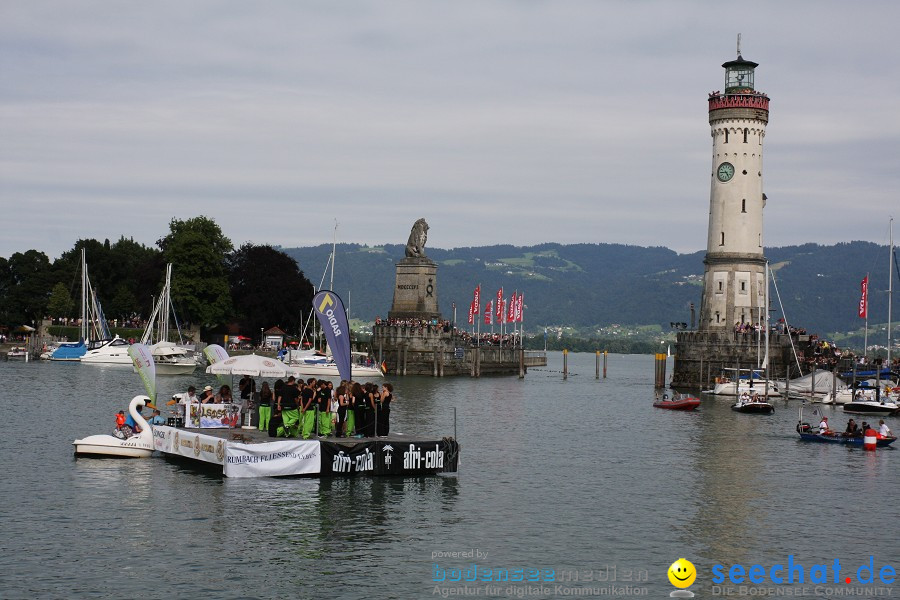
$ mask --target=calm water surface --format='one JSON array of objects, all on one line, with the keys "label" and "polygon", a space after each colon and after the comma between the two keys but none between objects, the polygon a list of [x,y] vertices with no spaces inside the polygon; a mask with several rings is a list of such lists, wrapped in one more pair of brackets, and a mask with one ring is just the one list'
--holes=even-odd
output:
[{"label": "calm water surface", "polygon": [[[527,568],[599,572],[616,566],[619,584],[645,587],[649,597],[667,597],[672,588],[664,574],[675,558],[688,557],[700,572],[692,591],[709,597],[713,564],[782,564],[791,553],[803,565],[835,562],[856,568],[874,554],[876,566],[897,563],[897,500],[900,496],[900,448],[874,452],[800,442],[794,432],[798,403],[778,401],[772,417],[733,414],[727,400],[705,399],[699,411],[681,414],[652,408],[653,357],[609,355],[608,379],[594,379],[594,354],[569,354],[569,380],[561,377],[562,354],[551,354],[548,368],[529,372],[526,378],[396,378],[392,431],[452,436],[454,406],[462,449],[459,475],[427,478],[283,479],[226,480],[156,458],[144,460],[74,459],[72,439],[113,429],[115,412],[143,389],[130,368],[44,363],[0,363],[0,453],[7,468],[0,483],[0,595],[4,598],[188,597],[209,598],[434,598],[435,568]],[[195,384],[216,383],[200,373],[194,378],[159,378],[161,398]],[[435,552],[486,551],[487,558],[433,558]],[[621,581],[623,572],[646,569],[650,580],[636,584]],[[842,426],[847,418],[827,406],[824,411]],[[900,418],[887,420],[894,431],[900,430]],[[561,597],[552,591],[524,597]]]}]

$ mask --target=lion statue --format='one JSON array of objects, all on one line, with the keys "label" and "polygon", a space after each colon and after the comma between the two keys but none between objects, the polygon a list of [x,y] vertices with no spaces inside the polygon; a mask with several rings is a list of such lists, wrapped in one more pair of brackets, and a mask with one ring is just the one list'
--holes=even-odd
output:
[{"label": "lion statue", "polygon": [[424,250],[427,239],[427,234],[429,227],[424,218],[420,218],[414,224],[411,230],[405,252],[406,257],[417,258],[426,258]]}]

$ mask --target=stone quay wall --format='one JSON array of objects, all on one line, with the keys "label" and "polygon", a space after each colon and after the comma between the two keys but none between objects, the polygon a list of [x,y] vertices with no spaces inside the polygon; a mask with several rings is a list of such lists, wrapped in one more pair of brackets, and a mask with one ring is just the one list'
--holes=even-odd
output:
[{"label": "stone quay wall", "polygon": [[[765,354],[764,339],[758,342],[756,333],[739,333],[728,331],[695,331],[677,333],[671,388],[709,389],[724,369],[745,368],[755,368]],[[786,379],[790,368],[790,377],[798,376],[794,353],[794,349],[801,358],[809,353],[811,343],[809,335],[785,334],[769,334],[769,379]]]}]

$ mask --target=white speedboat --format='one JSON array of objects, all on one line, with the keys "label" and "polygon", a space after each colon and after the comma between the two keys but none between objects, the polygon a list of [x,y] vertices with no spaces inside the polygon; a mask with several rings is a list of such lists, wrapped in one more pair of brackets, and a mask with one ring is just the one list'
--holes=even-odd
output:
[{"label": "white speedboat", "polygon": [[80,362],[90,364],[115,364],[128,365],[132,364],[132,360],[128,353],[129,344],[127,340],[116,336],[112,339],[99,340],[91,342],[85,354],[81,357]]},{"label": "white speedboat", "polygon": [[28,351],[22,347],[12,347],[6,354],[7,360],[23,360],[27,361],[29,357]]},{"label": "white speedboat", "polygon": [[111,435],[93,435],[74,441],[75,455],[82,455],[105,456],[127,458],[149,458],[154,450],[152,428],[137,410],[137,406],[150,406],[149,397],[144,395],[134,396],[129,405],[129,413],[137,425],[141,428],[141,432],[124,439]]},{"label": "white speedboat", "polygon": [[156,373],[162,375],[181,375],[193,373],[198,365],[196,358],[193,352],[189,349],[171,342],[159,342],[150,347],[156,367]]},{"label": "white speedboat", "polygon": [[900,412],[900,405],[887,399],[877,400],[866,395],[862,395],[844,404],[842,407],[844,413],[858,414],[878,416],[884,416]]},{"label": "white speedboat", "polygon": [[[287,369],[289,374],[299,377],[311,377],[340,378],[337,366],[333,358],[314,351],[291,351],[286,356]],[[383,371],[377,366],[371,366],[367,364],[368,354],[361,352],[351,352],[352,374],[353,379],[374,378],[383,378]]]}]

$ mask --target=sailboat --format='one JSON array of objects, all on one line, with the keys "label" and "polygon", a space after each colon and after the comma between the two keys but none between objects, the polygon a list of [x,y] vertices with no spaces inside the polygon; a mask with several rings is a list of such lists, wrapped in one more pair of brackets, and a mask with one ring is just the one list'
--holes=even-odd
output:
[{"label": "sailboat", "polygon": [[[89,281],[85,249],[81,249],[81,315],[79,338],[78,342],[61,342],[48,358],[54,361],[80,361],[88,349],[88,341],[91,333],[97,338],[109,337],[108,331],[99,313],[96,295]],[[93,325],[94,332],[91,331]]]},{"label": "sailboat", "polygon": [[[773,395],[777,395],[777,388],[769,379],[769,311],[765,310],[765,353],[762,363],[765,374],[761,388],[753,389],[754,375],[763,369],[751,370],[749,379],[750,383],[747,390],[742,391],[731,408],[738,412],[752,414],[773,414],[774,406],[767,401],[771,390]],[[764,304],[768,310],[769,294],[769,266],[766,262],[765,269],[765,278],[766,282]],[[740,385],[734,385],[736,395]],[[739,371],[735,380],[740,380]]]},{"label": "sailboat", "polygon": [[155,329],[157,342],[149,346],[156,368],[156,373],[162,375],[180,375],[193,373],[198,364],[195,353],[190,348],[175,343],[168,340],[169,328],[169,314],[174,315],[171,305],[171,284],[172,264],[167,264],[165,283],[141,339],[141,344],[151,344]]}]

